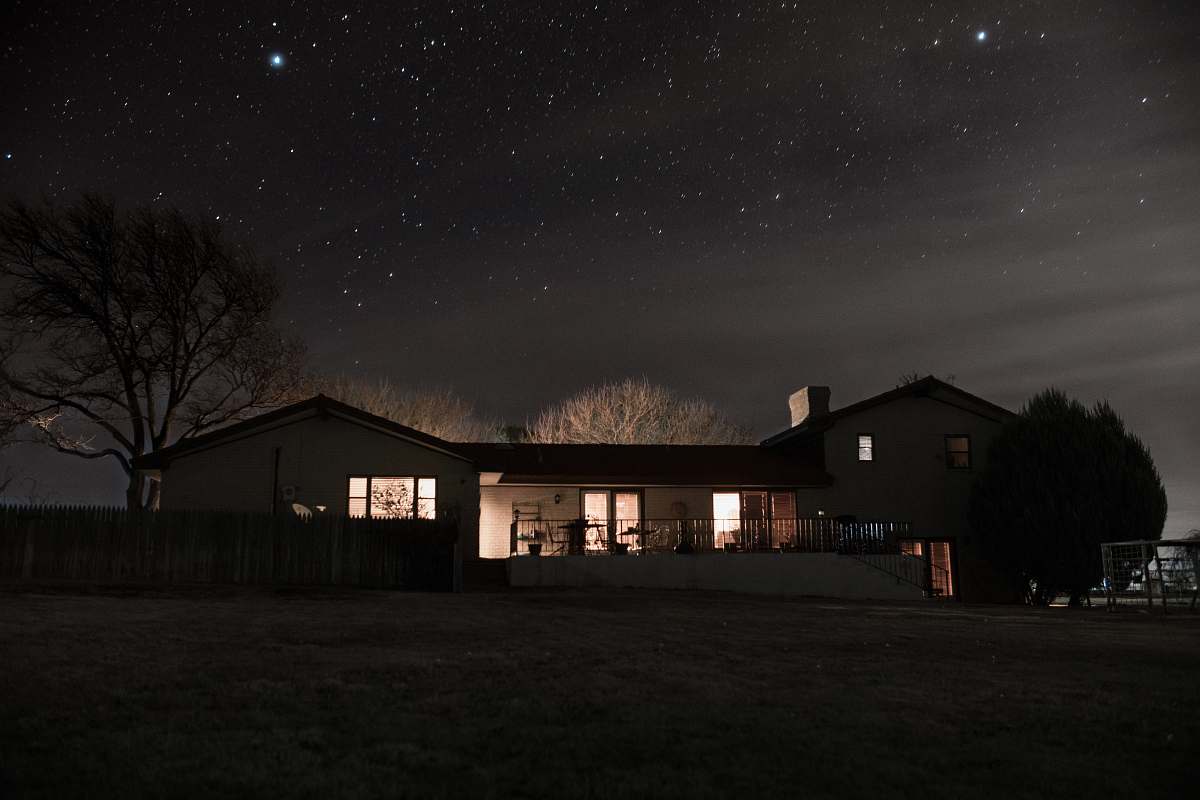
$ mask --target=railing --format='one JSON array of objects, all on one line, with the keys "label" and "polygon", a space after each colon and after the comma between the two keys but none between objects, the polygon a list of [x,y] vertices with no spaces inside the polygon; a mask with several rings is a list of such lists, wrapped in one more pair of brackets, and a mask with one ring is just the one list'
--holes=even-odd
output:
[{"label": "railing", "polygon": [[900,552],[860,552],[850,551],[846,554],[871,567],[891,575],[899,580],[921,588],[927,597],[947,598],[952,595],[952,583],[950,573],[945,568],[933,563],[926,557]]},{"label": "railing", "polygon": [[810,553],[898,553],[897,540],[911,536],[911,524],[902,522],[847,522],[831,517],[814,517],[761,520],[733,519],[619,519],[607,521],[569,519],[547,520],[518,520],[513,523],[511,551],[519,555],[529,553],[531,544],[543,555],[576,555],[640,554],[686,550],[694,552],[749,552],[774,551]]}]

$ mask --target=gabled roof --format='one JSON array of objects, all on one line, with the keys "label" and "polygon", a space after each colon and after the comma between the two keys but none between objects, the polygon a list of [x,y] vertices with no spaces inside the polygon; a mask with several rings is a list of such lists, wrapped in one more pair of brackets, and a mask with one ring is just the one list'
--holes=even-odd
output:
[{"label": "gabled roof", "polygon": [[472,456],[480,472],[502,473],[499,483],[510,484],[638,486],[642,485],[685,486],[821,486],[831,482],[823,468],[821,451],[816,447],[809,452],[784,454],[760,446],[702,445],[523,444],[459,444],[457,449]]},{"label": "gabled roof", "polygon": [[319,394],[313,397],[198,436],[184,439],[158,451],[137,457],[133,461],[133,469],[159,469],[165,466],[171,458],[220,443],[224,440],[238,438],[271,427],[287,423],[289,418],[311,416],[313,412],[320,414],[331,414],[368,427],[381,429],[385,432],[464,460],[471,459],[458,450],[458,446],[434,436]]},{"label": "gabled roof", "polygon": [[762,444],[768,447],[812,433],[825,431],[840,419],[895,400],[910,397],[931,397],[959,408],[997,422],[1003,422],[1015,416],[1014,412],[929,375],[924,378],[811,419],[763,440]]}]

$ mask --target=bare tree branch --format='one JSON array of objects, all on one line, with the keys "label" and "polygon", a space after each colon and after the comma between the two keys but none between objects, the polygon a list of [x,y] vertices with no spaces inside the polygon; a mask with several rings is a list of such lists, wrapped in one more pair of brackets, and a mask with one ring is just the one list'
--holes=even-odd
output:
[{"label": "bare tree branch", "polygon": [[682,399],[666,388],[642,379],[592,387],[545,410],[528,426],[528,440],[534,442],[644,444],[749,444],[752,440],[747,430],[733,423],[708,402],[700,398]]},{"label": "bare tree branch", "polygon": [[292,391],[301,374],[302,346],[281,335],[270,320],[280,289],[273,273],[248,250],[225,241],[216,225],[171,210],[143,209],[119,215],[111,200],[89,195],[70,208],[32,207],[13,201],[0,214],[0,320],[0,429],[29,425],[37,439],[56,450],[87,459],[115,457],[130,475],[127,503],[137,506],[145,496],[145,485],[131,467],[133,459],[185,437],[276,405]]},{"label": "bare tree branch", "polygon": [[448,388],[399,389],[384,379],[375,383],[340,377],[312,379],[306,386],[306,395],[322,393],[342,402],[449,441],[463,442],[494,441],[499,439],[500,426],[497,421],[479,417],[472,404]]}]

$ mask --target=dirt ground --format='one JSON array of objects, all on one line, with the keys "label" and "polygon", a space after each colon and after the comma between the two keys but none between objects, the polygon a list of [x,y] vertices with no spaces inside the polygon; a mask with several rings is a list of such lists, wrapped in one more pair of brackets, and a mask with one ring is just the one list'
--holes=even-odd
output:
[{"label": "dirt ground", "polygon": [[1200,615],[926,605],[896,606],[707,593],[628,591],[531,591],[449,595],[308,589],[145,589],[0,585],[0,797],[280,796],[503,797],[901,796],[905,797],[1194,796],[1200,772]]}]

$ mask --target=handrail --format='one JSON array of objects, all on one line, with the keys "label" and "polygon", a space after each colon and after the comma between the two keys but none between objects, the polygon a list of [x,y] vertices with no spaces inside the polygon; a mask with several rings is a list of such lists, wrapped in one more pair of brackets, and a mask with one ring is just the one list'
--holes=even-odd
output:
[{"label": "handrail", "polygon": [[911,524],[904,522],[847,522],[828,516],[766,519],[662,518],[597,520],[561,519],[514,520],[511,527],[512,553],[527,553],[529,544],[537,544],[543,555],[575,554],[600,555],[623,552],[634,553],[670,552],[683,543],[693,552],[737,551],[777,551],[811,553],[841,553],[853,550],[884,553],[898,551],[897,540],[911,537]]},{"label": "handrail", "polygon": [[925,596],[935,598],[946,598],[952,596],[952,585],[950,571],[934,563],[926,556],[920,556],[902,552],[874,553],[849,551],[845,554],[867,565],[921,589]]}]

